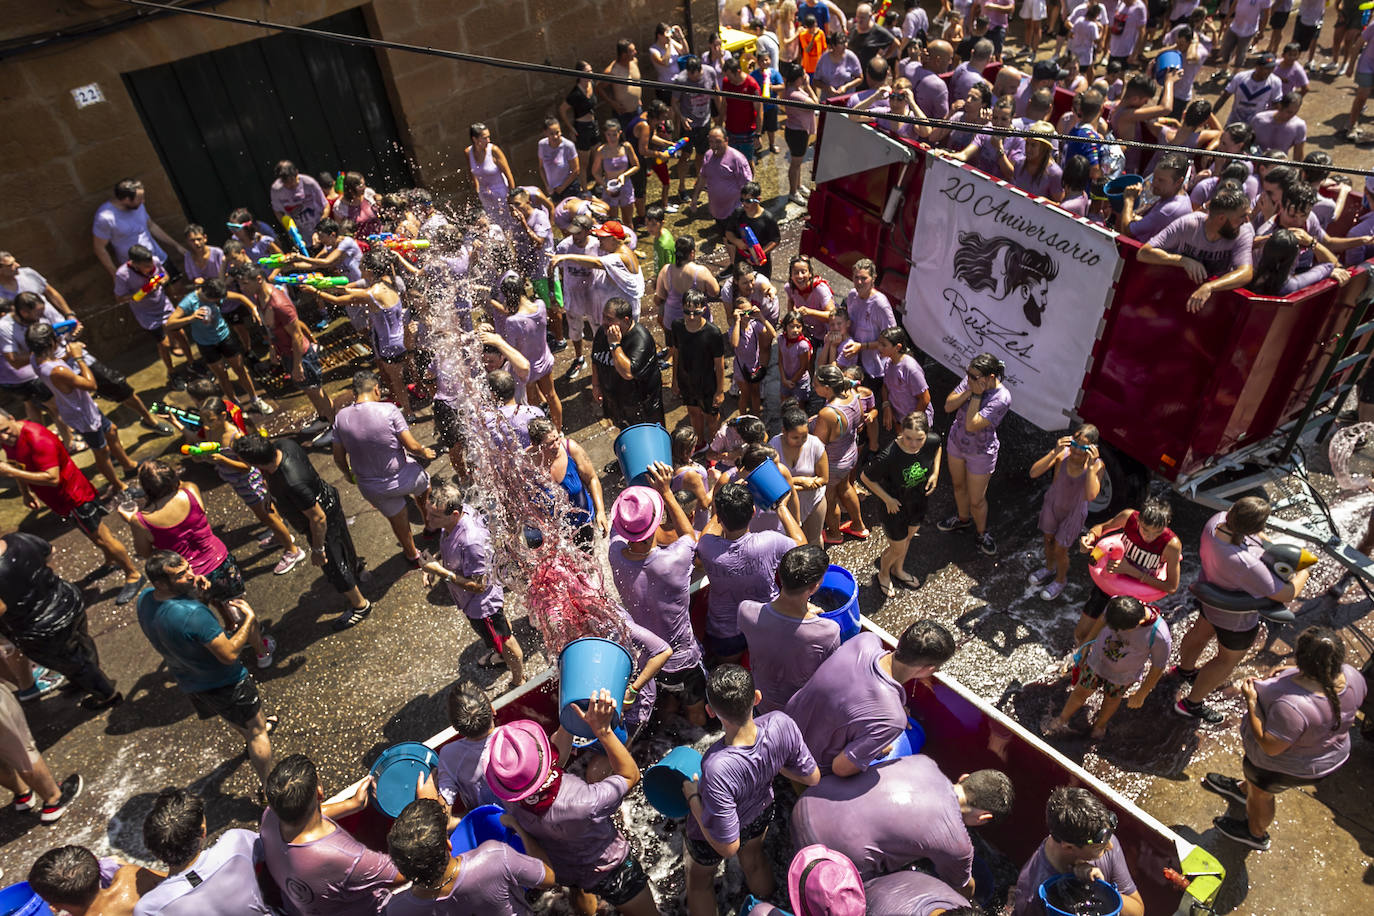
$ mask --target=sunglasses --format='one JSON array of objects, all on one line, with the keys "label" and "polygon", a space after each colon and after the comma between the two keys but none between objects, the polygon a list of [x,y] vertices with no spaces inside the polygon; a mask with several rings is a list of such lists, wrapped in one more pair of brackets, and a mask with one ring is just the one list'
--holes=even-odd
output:
[{"label": "sunglasses", "polygon": [[1076,441],[1072,441],[1068,444],[1073,448],[1080,451],[1087,452],[1091,450],[1092,446],[1089,444],[1084,444]]},{"label": "sunglasses", "polygon": [[691,316],[697,316],[705,314],[705,309],[684,309],[683,311],[684,315]]}]

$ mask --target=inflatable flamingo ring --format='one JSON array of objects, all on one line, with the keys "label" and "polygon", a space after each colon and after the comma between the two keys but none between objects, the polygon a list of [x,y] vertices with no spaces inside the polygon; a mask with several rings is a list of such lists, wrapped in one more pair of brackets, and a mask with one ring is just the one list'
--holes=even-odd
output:
[{"label": "inflatable flamingo ring", "polygon": [[[1110,564],[1123,558],[1125,553],[1124,535],[1118,533],[1105,536],[1096,542],[1091,553],[1092,561],[1089,572],[1094,584],[1109,597],[1126,596],[1134,597],[1148,604],[1160,599],[1169,593],[1130,576],[1106,571]],[[1164,563],[1151,573],[1158,578],[1162,578],[1165,570]]]}]

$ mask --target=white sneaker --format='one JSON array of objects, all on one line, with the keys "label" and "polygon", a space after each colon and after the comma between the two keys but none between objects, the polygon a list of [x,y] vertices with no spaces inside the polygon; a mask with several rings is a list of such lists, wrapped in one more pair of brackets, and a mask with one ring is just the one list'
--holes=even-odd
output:
[{"label": "white sneaker", "polygon": [[272,415],[276,411],[270,404],[260,397],[251,402],[250,408],[264,415]]},{"label": "white sneaker", "polygon": [[306,557],[306,552],[302,547],[297,546],[294,552],[284,553],[275,566],[272,572],[276,575],[283,575],[289,572]]},{"label": "white sneaker", "polygon": [[1039,596],[1040,600],[1049,601],[1055,600],[1061,595],[1066,585],[1057,581],[1053,581],[1039,592]]},{"label": "white sneaker", "polygon": [[789,200],[793,203],[803,206],[807,206],[807,198],[799,191],[796,192],[790,195]]},{"label": "white sneaker", "polygon": [[310,441],[309,447],[326,447],[331,446],[334,440],[334,434],[332,427],[326,429]]},{"label": "white sneaker", "polygon": [[803,184],[799,189],[800,193],[805,197],[809,198],[811,196],[812,190],[811,188]]},{"label": "white sneaker", "polygon": [[1042,567],[1032,572],[1028,577],[1028,582],[1033,586],[1041,586],[1054,576],[1053,572],[1046,567]]}]

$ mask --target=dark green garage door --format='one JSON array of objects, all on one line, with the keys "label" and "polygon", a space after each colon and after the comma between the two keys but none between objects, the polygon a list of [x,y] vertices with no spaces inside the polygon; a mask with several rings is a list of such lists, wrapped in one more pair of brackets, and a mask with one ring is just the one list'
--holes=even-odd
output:
[{"label": "dark green garage door", "polygon": [[[124,74],[124,80],[187,215],[207,228],[212,241],[223,237],[229,211],[243,205],[269,220],[268,192],[277,160],[291,159],[307,174],[348,170],[363,172],[375,189],[389,190],[410,185],[411,172],[389,104],[375,53],[369,49],[282,33],[168,64]],[[312,25],[328,31],[364,36],[368,33],[361,9],[352,9]]]}]

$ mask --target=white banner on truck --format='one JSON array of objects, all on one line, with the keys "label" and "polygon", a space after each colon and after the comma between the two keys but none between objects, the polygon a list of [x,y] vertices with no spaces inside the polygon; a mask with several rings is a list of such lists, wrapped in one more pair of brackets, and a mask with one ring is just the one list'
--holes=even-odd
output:
[{"label": "white banner on truck", "polygon": [[1045,430],[1062,429],[1076,400],[1090,357],[1097,330],[1119,268],[1119,256],[1110,234],[1048,207],[969,168],[927,155],[905,302],[905,326],[917,347],[951,370],[962,374],[972,356],[986,351],[1005,361],[1015,412]]}]

